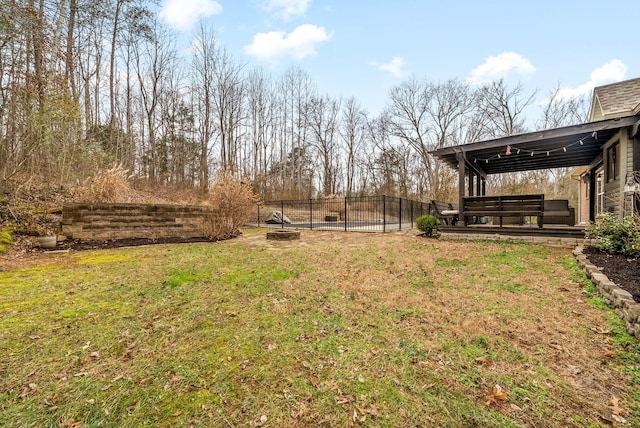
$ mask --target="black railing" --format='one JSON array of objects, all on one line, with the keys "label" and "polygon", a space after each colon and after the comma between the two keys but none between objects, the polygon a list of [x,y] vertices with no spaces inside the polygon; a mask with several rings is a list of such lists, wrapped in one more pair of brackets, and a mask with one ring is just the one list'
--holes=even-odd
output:
[{"label": "black railing", "polygon": [[354,231],[386,232],[396,230],[409,229],[415,227],[415,219],[423,215],[431,213],[430,203],[408,199],[386,196],[377,196],[353,197],[325,199],[287,200],[266,201],[256,207],[255,220],[258,226],[271,226],[283,228],[293,228]]}]

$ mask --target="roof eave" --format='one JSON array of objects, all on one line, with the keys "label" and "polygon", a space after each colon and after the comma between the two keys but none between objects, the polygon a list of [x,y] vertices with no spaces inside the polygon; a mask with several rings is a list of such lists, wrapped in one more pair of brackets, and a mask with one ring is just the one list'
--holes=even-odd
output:
[{"label": "roof eave", "polygon": [[617,128],[633,125],[638,119],[635,115],[603,120],[596,122],[589,122],[581,124],[558,128],[508,136],[495,139],[469,143],[463,145],[453,146],[438,149],[430,152],[433,155],[440,155],[453,154],[460,150],[464,151],[469,148],[478,148],[480,144],[483,149],[487,149],[509,145],[516,145],[520,143],[553,138],[564,137],[576,134],[588,133],[604,129]]}]

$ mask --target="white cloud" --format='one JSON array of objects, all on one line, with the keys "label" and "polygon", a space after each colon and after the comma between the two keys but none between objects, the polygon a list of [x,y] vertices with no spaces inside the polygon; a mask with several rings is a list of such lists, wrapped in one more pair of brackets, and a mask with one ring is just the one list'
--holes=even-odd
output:
[{"label": "white cloud", "polygon": [[405,73],[405,67],[407,66],[407,62],[401,57],[395,57],[388,63],[370,62],[370,65],[375,66],[380,70],[389,72],[396,77],[403,77]]},{"label": "white cloud", "polygon": [[505,78],[512,73],[523,75],[529,75],[534,73],[536,69],[528,59],[514,52],[503,52],[501,54],[487,58],[484,63],[472,70],[466,82],[473,85],[481,85],[497,79]]},{"label": "white cloud", "polygon": [[561,88],[558,93],[558,98],[563,99],[574,98],[589,94],[593,91],[594,87],[622,80],[624,79],[628,68],[628,66],[618,59],[613,59],[613,60],[597,68],[591,72],[589,81],[574,88]]},{"label": "white cloud", "polygon": [[288,19],[293,16],[302,15],[306,12],[312,0],[265,0],[262,6],[264,9],[271,12],[275,11],[276,15],[284,19]]},{"label": "white cloud", "polygon": [[199,19],[218,14],[222,12],[222,7],[216,0],[166,0],[159,12],[158,16],[169,25],[174,28],[179,30],[186,31],[190,30],[196,24]]},{"label": "white cloud", "polygon": [[330,39],[331,35],[327,33],[324,27],[319,27],[309,24],[297,26],[289,35],[283,31],[278,31],[263,33],[259,33],[255,35],[251,44],[244,46],[244,53],[260,60],[274,64],[285,58],[289,57],[299,60],[304,58],[309,55],[313,56],[317,55],[316,48],[317,45]]}]

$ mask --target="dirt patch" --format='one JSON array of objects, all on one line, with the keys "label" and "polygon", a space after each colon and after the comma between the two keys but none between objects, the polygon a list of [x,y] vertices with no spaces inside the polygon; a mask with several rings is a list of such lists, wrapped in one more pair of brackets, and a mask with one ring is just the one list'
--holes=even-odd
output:
[{"label": "dirt patch", "polygon": [[640,303],[640,259],[636,258],[631,258],[621,255],[606,254],[593,247],[586,247],[583,252],[594,265],[602,270],[603,273],[612,281],[621,288],[629,292],[633,297],[636,302]]}]

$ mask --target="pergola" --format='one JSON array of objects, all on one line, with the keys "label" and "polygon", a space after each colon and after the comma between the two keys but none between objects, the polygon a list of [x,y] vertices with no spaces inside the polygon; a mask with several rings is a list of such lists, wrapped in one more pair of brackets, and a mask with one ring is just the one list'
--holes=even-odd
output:
[{"label": "pergola", "polygon": [[[482,196],[486,194],[486,179],[488,175],[512,172],[592,165],[602,156],[602,146],[617,132],[622,128],[637,125],[638,116],[612,119],[522,134],[490,140],[442,148],[431,152],[434,156],[459,171],[459,206],[462,207],[465,193],[469,196]],[[595,188],[595,175],[591,174],[591,193]],[[465,184],[465,177],[469,178]],[[593,193],[590,200],[594,200]]]}]

